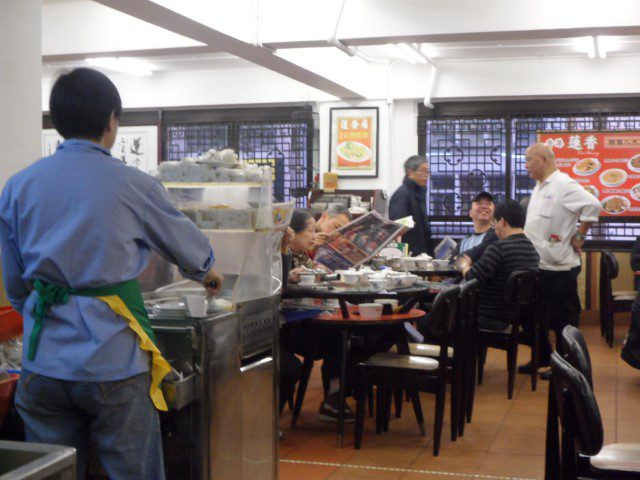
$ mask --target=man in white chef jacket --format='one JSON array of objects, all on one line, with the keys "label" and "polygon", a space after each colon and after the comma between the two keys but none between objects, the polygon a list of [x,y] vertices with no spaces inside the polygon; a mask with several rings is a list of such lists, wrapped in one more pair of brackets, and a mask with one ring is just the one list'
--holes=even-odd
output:
[{"label": "man in white chef jacket", "polygon": [[[576,181],[557,169],[553,150],[544,143],[536,143],[527,148],[525,169],[536,182],[529,203],[524,231],[535,247],[540,257],[540,274],[543,309],[549,328],[555,330],[557,339],[564,326],[569,325],[577,326],[581,308],[577,290],[577,277],[581,268],[580,253],[587,234],[593,223],[597,222],[601,208],[600,202]],[[551,349],[547,332],[542,332],[540,340],[540,366],[548,366]],[[520,373],[530,373],[531,363],[519,367]],[[541,378],[549,379],[546,371]]]}]

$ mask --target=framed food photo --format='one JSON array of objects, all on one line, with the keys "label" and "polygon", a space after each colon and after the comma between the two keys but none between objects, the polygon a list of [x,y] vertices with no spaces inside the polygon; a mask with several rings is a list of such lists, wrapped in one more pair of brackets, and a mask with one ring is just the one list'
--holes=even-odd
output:
[{"label": "framed food photo", "polygon": [[335,172],[341,177],[378,178],[378,145],[379,111],[378,107],[358,107],[346,108],[330,108],[330,153],[329,170]]}]

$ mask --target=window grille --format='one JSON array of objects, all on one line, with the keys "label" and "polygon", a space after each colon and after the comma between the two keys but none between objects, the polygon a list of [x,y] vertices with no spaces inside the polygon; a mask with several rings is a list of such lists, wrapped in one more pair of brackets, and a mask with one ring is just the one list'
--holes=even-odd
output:
[{"label": "window grille", "polygon": [[295,201],[297,207],[304,208],[307,202],[307,194],[311,187],[312,157],[310,149],[313,130],[307,122],[301,121],[288,122],[268,121],[245,122],[241,121],[217,122],[188,122],[170,122],[165,124],[165,158],[173,162],[186,157],[195,157],[211,149],[234,148],[242,161],[249,163],[273,167],[274,196],[277,201]]},{"label": "window grille", "polygon": [[[520,114],[516,113],[479,115],[475,114],[419,116],[419,134],[421,141],[420,150],[429,156],[431,173],[428,187],[427,210],[432,219],[432,232],[434,237],[439,238],[446,236],[461,238],[471,233],[472,225],[468,217],[468,207],[474,195],[483,190],[492,193],[497,203],[511,197],[519,201],[530,195],[535,183],[529,176],[524,166],[526,148],[536,141],[537,132],[554,131],[610,131],[640,130],[640,115],[629,113],[612,113],[595,112],[589,113]],[[640,218],[631,217],[622,219],[608,217],[592,227],[591,238],[599,242],[635,240],[640,234]]]}]

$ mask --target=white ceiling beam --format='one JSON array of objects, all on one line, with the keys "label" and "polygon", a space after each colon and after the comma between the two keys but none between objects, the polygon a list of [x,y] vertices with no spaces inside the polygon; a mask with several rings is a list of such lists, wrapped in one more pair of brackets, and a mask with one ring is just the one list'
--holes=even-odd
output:
[{"label": "white ceiling beam", "polygon": [[151,49],[123,50],[111,51],[103,51],[92,53],[75,53],[61,54],[43,55],[42,60],[43,64],[51,63],[79,61],[91,56],[110,57],[156,57],[182,55],[196,55],[214,53],[221,53],[221,50],[207,46],[196,46],[194,47],[178,47]]},{"label": "white ceiling beam", "polygon": [[[469,32],[448,33],[381,36],[351,38],[337,38],[341,42],[350,47],[405,43],[443,43],[466,42],[493,42],[523,40],[535,40],[569,38],[588,36],[617,36],[640,35],[640,26],[620,26],[616,27],[601,27],[529,30],[499,31]],[[320,39],[316,40],[309,40],[274,42],[264,43],[265,46],[274,50],[296,48],[311,48],[327,46],[327,40]]]},{"label": "white ceiling beam", "polygon": [[157,4],[149,0],[96,0],[98,3],[162,28],[198,41],[222,51],[230,53],[253,63],[317,89],[343,99],[364,99],[363,95],[320,75],[275,55],[269,48],[252,45],[237,39]]}]

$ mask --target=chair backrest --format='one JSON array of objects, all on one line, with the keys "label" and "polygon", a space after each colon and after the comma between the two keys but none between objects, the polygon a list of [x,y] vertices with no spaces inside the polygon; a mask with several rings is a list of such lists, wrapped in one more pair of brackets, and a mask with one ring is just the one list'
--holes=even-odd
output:
[{"label": "chair backrest", "polygon": [[442,365],[448,364],[447,353],[448,347],[453,346],[454,338],[459,318],[457,314],[460,297],[460,285],[453,285],[438,293],[433,303],[428,317],[428,321],[440,340],[440,354],[439,359]]},{"label": "chair backrest", "polygon": [[600,264],[599,287],[600,310],[607,314],[613,312],[612,280],[618,276],[619,268],[616,257],[609,250],[602,250]]},{"label": "chair backrest", "polygon": [[538,279],[538,270],[516,270],[511,273],[507,280],[505,287],[505,301],[510,304],[522,306],[533,304],[535,302]]},{"label": "chair backrest", "polygon": [[601,267],[603,264],[605,265],[610,279],[614,279],[618,277],[619,271],[619,265],[617,259],[613,253],[607,250],[602,249],[601,254]]},{"label": "chair backrest", "polygon": [[564,328],[562,332],[562,356],[567,362],[584,375],[593,390],[592,369],[589,352],[584,338],[582,334],[576,327],[569,325]]},{"label": "chair backrest", "polygon": [[[461,285],[460,292],[460,301],[458,313],[461,319],[460,325],[461,329],[460,336],[460,341],[462,348],[459,350],[466,351],[465,345],[469,345],[474,341],[478,323],[478,301],[479,283],[477,279],[472,279]],[[456,353],[458,353],[458,345],[455,345]]]},{"label": "chair backrest", "polygon": [[[553,385],[558,414],[562,428],[564,439],[569,438],[568,442],[563,441],[563,450],[570,444],[580,454],[590,456],[596,455],[602,449],[604,436],[602,421],[597,403],[591,387],[585,376],[560,356],[557,352],[553,352],[551,358],[552,381]],[[563,464],[566,458],[570,458],[572,453],[575,460],[575,452],[569,452],[563,451]]]}]

